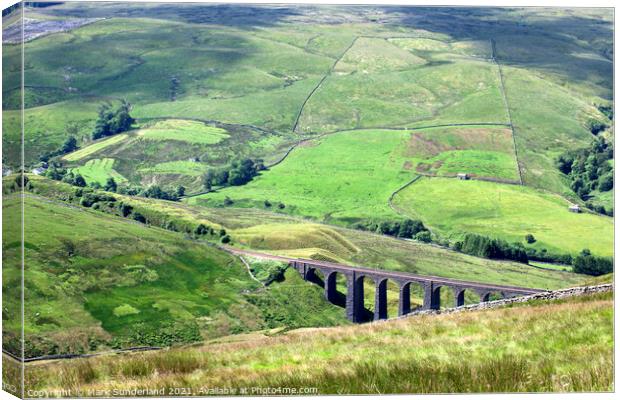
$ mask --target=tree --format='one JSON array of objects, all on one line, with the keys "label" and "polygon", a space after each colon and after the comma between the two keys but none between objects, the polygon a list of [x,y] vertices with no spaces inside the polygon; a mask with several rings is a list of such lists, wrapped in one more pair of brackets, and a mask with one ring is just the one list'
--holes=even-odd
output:
[{"label": "tree", "polygon": [[62,154],[66,154],[74,151],[78,148],[77,144],[77,140],[74,136],[70,136],[69,139],[68,137],[62,146],[61,149]]},{"label": "tree", "polygon": [[608,173],[600,179],[598,187],[599,187],[599,190],[603,192],[611,190],[613,187],[613,173]]},{"label": "tree", "polygon": [[131,107],[129,103],[123,100],[117,109],[113,110],[110,104],[104,104],[100,106],[98,113],[98,117],[95,123],[95,127],[92,134],[93,140],[112,135],[129,130],[135,121],[129,114]]},{"label": "tree", "polygon": [[228,235],[224,235],[226,236],[221,237],[221,243],[226,244],[230,243],[231,241],[231,237]]},{"label": "tree", "polygon": [[104,185],[104,190],[112,192],[116,192],[117,190],[117,185],[113,177],[109,177],[106,182],[105,187]]},{"label": "tree", "polygon": [[209,233],[209,227],[208,227],[202,223],[198,225],[194,232],[197,235],[201,235],[199,236],[205,235]]},{"label": "tree", "polygon": [[590,119],[587,123],[589,129],[593,135],[596,135],[607,128],[607,125],[599,121],[594,119]]},{"label": "tree", "polygon": [[142,223],[146,223],[147,221],[145,217],[140,213],[138,212],[134,212],[133,215],[133,219],[137,221]]},{"label": "tree", "polygon": [[535,237],[531,234],[527,234],[526,236],[525,234],[525,239],[528,244],[531,244],[536,242],[536,241]]},{"label": "tree", "polygon": [[177,197],[182,197],[186,194],[185,193],[186,190],[184,186],[178,186],[176,190],[176,193]]},{"label": "tree", "polygon": [[80,187],[85,187],[87,184],[85,180],[80,174],[76,174],[73,183],[73,185]]},{"label": "tree", "polygon": [[264,206],[267,208],[269,208],[273,205],[268,201],[270,200],[266,200],[264,202]]},{"label": "tree", "polygon": [[418,232],[415,237],[416,240],[421,241],[427,243],[431,242],[431,235],[429,231],[420,231],[422,232]]},{"label": "tree", "polygon": [[610,258],[600,257],[596,257],[589,254],[587,255],[581,254],[574,259],[573,268],[573,272],[580,273],[590,275],[597,276],[609,273],[613,271],[613,260]]}]

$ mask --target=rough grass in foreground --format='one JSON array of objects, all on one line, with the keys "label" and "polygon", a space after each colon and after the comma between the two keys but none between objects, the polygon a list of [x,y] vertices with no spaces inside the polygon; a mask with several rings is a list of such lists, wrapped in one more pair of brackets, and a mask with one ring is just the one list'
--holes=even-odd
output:
[{"label": "rough grass in foreground", "polygon": [[60,388],[78,390],[147,388],[152,387],[189,387],[194,395],[200,395],[200,387],[316,387],[320,394],[459,393],[484,392],[540,392],[613,391],[613,293],[604,293],[565,299],[557,302],[541,302],[527,306],[434,316],[424,316],[381,323],[334,328],[297,330],[281,336],[257,338],[250,340],[158,352],[102,357],[86,360],[70,360],[30,366],[26,371],[26,383],[29,388],[52,390]]}]

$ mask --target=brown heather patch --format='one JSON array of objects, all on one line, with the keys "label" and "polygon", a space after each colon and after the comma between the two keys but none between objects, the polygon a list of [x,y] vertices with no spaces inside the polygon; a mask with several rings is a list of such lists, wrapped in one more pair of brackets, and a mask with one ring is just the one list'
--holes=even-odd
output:
[{"label": "brown heather patch", "polygon": [[442,152],[454,150],[478,150],[495,151],[508,153],[512,153],[512,139],[510,129],[498,128],[446,128],[442,130],[432,129],[424,131],[418,131],[412,132],[410,138],[405,147],[404,155],[408,157],[430,158],[436,156]]}]

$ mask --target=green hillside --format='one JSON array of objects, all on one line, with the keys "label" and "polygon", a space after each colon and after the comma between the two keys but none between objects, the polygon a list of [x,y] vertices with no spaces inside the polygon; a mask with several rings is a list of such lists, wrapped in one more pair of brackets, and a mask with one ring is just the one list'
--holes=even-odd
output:
[{"label": "green hillside", "polygon": [[[25,319],[27,357],[72,352],[87,352],[109,347],[125,347],[135,345],[166,345],[273,327],[292,327],[341,324],[345,321],[342,309],[324,302],[321,289],[310,285],[299,288],[301,280],[297,274],[287,274],[284,280],[265,289],[251,278],[243,264],[233,257],[206,244],[174,233],[125,219],[39,196],[29,195],[25,200],[26,263],[28,270],[25,280],[27,300]],[[10,311],[18,300],[19,265],[8,262],[3,270],[6,309]],[[3,227],[18,226],[19,198],[10,195],[4,197],[3,214],[7,222]],[[13,338],[20,330],[18,318],[7,318],[4,324],[4,343],[9,351],[18,352],[13,346]],[[20,248],[19,242],[4,242],[3,249],[6,261],[17,259]],[[304,291],[303,302],[283,301],[293,292]]]},{"label": "green hillside", "polygon": [[[525,243],[525,234],[533,234],[537,241],[535,246],[554,252],[567,252],[576,254],[585,249],[590,249],[594,254],[608,256],[613,255],[613,219],[605,216],[600,216],[587,213],[571,213],[568,209],[569,202],[557,196],[529,188],[512,185],[498,185],[488,182],[433,178],[424,178],[400,192],[394,199],[394,204],[404,212],[422,219],[439,232],[456,237],[467,232],[472,232],[501,238],[511,241]],[[445,199],[440,203],[434,202],[438,198]]]},{"label": "green hillside", "polygon": [[[162,352],[34,364],[25,375],[33,389],[138,388],[155,381],[162,387],[316,387],[323,394],[567,391],[612,390],[612,300],[609,294],[469,313],[350,326],[342,306],[328,303],[320,286],[303,281],[297,272],[281,263],[231,255],[223,247],[485,283],[554,289],[608,281],[614,251],[613,188],[613,10],[609,8],[516,8],[358,6],[83,3],[27,4],[27,34],[44,33],[19,45],[3,42],[3,347],[20,354],[21,211],[25,217],[25,356],[94,352],[138,346],[175,347]],[[398,315],[399,286],[388,282],[388,316]],[[366,279],[363,305],[372,310],[376,288]],[[454,292],[445,287],[440,293],[442,309],[454,305]],[[412,287],[412,306],[422,305],[423,289]],[[6,39],[16,17],[3,18]],[[468,291],[465,303],[479,302],[479,295]],[[19,193],[21,167],[25,168],[24,194]],[[340,276],[336,287],[343,296],[347,282]],[[569,204],[582,206],[584,213],[569,213]],[[472,237],[479,249],[460,243]],[[68,28],[78,17],[92,19]],[[8,368],[4,378],[15,378],[17,372]]]},{"label": "green hillside", "polygon": [[368,326],[357,326],[295,331],[276,337],[255,336],[218,341],[199,347],[158,352],[62,361],[49,367],[33,365],[27,369],[26,380],[33,388],[51,390],[62,388],[86,390],[150,387],[155,370],[166,378],[160,382],[165,387],[185,387],[196,395],[207,395],[200,388],[222,386],[233,389],[253,387],[317,388],[315,394],[475,393],[482,392],[593,392],[613,390],[613,295],[606,293],[556,301],[531,303],[522,306],[438,316],[417,317]]}]

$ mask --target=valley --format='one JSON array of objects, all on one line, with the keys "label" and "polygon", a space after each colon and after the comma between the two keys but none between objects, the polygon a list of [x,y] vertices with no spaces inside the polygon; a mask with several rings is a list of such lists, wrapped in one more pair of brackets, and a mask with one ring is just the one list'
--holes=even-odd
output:
[{"label": "valley", "polygon": [[[610,390],[613,295],[597,294],[476,312],[380,321],[428,307],[430,298],[423,284],[402,285],[406,276],[471,284],[461,292],[447,285],[433,293],[433,307],[440,310],[502,298],[503,293],[478,293],[473,287],[520,287],[524,293],[555,290],[613,281],[614,217],[613,13],[606,9],[363,7],[295,5],[133,4],[62,3],[24,8],[28,41],[21,45],[3,41],[3,348],[8,355],[27,359],[99,353],[143,346],[165,350],[27,365],[26,383],[40,390],[138,388],[154,377],[166,388],[185,383],[195,392],[202,383],[238,388],[244,385],[318,387],[321,394],[412,393]],[[293,267],[296,263],[336,265],[344,271],[366,266],[390,277],[383,285],[366,275],[357,306],[365,321],[346,314],[352,279],[339,272],[332,281],[318,268],[315,277]],[[3,16],[3,29],[15,36],[20,20],[11,14]],[[438,377],[434,384],[413,377],[390,389],[393,379],[426,374]],[[377,298],[385,308],[373,321],[373,313]],[[62,369],[64,382],[54,383],[51,378]],[[16,371],[8,368],[3,378],[16,379]],[[309,354],[296,354],[307,340]]]}]

